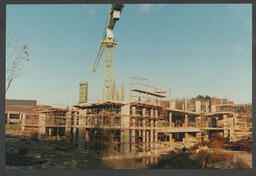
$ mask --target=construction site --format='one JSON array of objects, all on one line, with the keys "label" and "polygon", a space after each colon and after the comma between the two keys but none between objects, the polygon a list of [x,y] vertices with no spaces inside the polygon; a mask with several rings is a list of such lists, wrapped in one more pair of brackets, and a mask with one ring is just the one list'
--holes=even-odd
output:
[{"label": "construction site", "polygon": [[252,117],[248,117],[252,110],[251,104],[237,104],[227,99],[212,97],[203,100],[199,98],[187,99],[187,96],[178,103],[173,97],[171,88],[166,90],[153,85],[149,83],[148,79],[138,76],[130,77],[129,94],[125,99],[125,84],[122,84],[120,93],[113,76],[113,50],[117,44],[113,38],[113,31],[116,21],[119,20],[124,4],[113,4],[110,8],[104,37],[101,43],[100,49],[92,70],[94,73],[104,52],[104,67],[102,101],[98,101],[88,102],[88,92],[90,83],[82,81],[79,85],[79,100],[77,104],[63,108],[58,108],[50,106],[38,106],[34,104],[27,106],[23,109],[21,105],[16,106],[13,111],[10,105],[6,107],[6,124],[19,124],[21,128],[19,134],[19,136],[36,139],[40,141],[65,141],[66,146],[73,145],[77,151],[84,151],[95,154],[95,156],[105,159],[114,159],[143,158],[148,163],[157,163],[160,155],[171,152],[184,151],[192,148],[206,142],[210,142],[217,136],[221,137],[226,140],[228,144],[246,139],[251,140],[252,136],[251,128],[248,121]]},{"label": "construction site", "polygon": [[[167,96],[167,91],[152,86],[148,84],[146,78],[138,77],[131,77],[130,92],[130,100],[125,101],[123,92],[121,100],[117,100],[115,95],[113,100],[108,100],[93,102],[87,102],[88,92],[88,82],[80,82],[80,94],[79,103],[74,106],[66,108],[56,108],[48,106],[44,107],[35,107],[29,111],[20,113],[21,136],[35,137],[41,140],[65,140],[65,142],[75,144],[79,150],[89,151],[100,154],[101,157],[111,159],[129,158],[151,156],[157,156],[165,152],[180,150],[184,148],[190,148],[204,141],[210,141],[212,136],[216,134],[222,136],[232,142],[251,137],[251,133],[246,120],[241,112],[241,105],[229,104],[223,100],[219,102],[221,104],[214,104],[219,99],[212,97],[209,102],[193,101],[188,101],[185,97],[180,109],[176,108],[176,103],[172,99],[171,90]],[[10,122],[10,112],[9,119],[5,120]]]}]

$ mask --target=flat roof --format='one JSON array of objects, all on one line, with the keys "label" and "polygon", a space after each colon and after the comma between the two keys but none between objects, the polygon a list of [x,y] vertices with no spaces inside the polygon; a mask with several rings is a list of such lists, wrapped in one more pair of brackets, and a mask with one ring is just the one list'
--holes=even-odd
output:
[{"label": "flat roof", "polygon": [[171,108],[167,108],[167,112],[168,111],[172,112],[172,114],[178,116],[182,116],[186,114],[192,116],[200,116],[200,113],[199,112],[195,112],[183,110]]},{"label": "flat roof", "polygon": [[232,114],[236,114],[236,113],[229,111],[225,112],[221,111],[223,112],[217,112],[205,113],[204,115],[210,116],[215,115],[225,115]]},{"label": "flat roof", "polygon": [[131,89],[131,91],[138,92],[142,93],[147,94],[158,97],[165,98],[168,96],[164,95],[163,95],[159,93],[149,91],[138,89]]},{"label": "flat roof", "polygon": [[6,105],[12,105],[27,106],[35,106],[37,102],[37,100],[29,100],[15,99],[6,99],[5,102]]},{"label": "flat roof", "polygon": [[71,111],[70,109],[58,108],[39,108],[34,110],[37,112],[53,112],[60,111],[64,112]]},{"label": "flat roof", "polygon": [[218,104],[215,106],[236,106],[233,104]]},{"label": "flat roof", "polygon": [[74,107],[80,108],[84,108],[97,107],[101,106],[114,105],[119,105],[121,106],[127,104],[126,102],[117,100],[106,100],[104,101],[99,101],[87,103],[81,103],[77,105],[74,105]]}]

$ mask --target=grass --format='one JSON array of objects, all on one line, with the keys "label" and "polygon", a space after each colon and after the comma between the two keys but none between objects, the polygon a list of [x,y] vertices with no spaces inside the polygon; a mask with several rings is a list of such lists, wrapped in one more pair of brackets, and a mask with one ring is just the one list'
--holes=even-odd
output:
[{"label": "grass", "polygon": [[203,151],[198,153],[198,157],[197,158],[200,163],[204,163],[202,162],[208,163],[219,162],[221,161],[232,160],[234,156],[234,154],[232,153],[218,152],[210,153]]},{"label": "grass", "polygon": [[5,133],[14,134],[12,133],[17,134],[15,133],[20,132],[21,128],[21,125],[19,124],[6,124],[5,127]]},{"label": "grass", "polygon": [[153,164],[149,165],[148,166],[149,169],[155,169],[159,168],[164,169],[198,169],[202,167],[200,163],[196,160],[193,160],[189,158],[189,154],[185,153],[177,153],[171,152],[166,156],[162,156],[157,164]]}]

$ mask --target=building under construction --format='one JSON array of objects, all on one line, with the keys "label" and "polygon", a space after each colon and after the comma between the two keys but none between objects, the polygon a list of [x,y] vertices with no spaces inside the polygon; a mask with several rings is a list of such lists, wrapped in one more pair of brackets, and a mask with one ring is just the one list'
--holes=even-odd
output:
[{"label": "building under construction", "polygon": [[119,100],[109,100],[93,102],[87,102],[87,93],[82,92],[88,89],[88,83],[80,83],[80,96],[85,96],[86,98],[79,98],[79,103],[71,108],[66,109],[49,107],[36,109],[31,113],[22,114],[21,127],[21,133],[25,136],[35,136],[43,140],[58,140],[65,139],[67,143],[72,143],[77,145],[79,150],[96,151],[105,157],[127,157],[150,156],[177,149],[188,148],[204,140],[209,140],[212,134],[219,134],[232,141],[238,140],[250,134],[247,128],[247,124],[243,117],[238,113],[233,111],[220,111],[213,108],[208,104],[205,105],[200,102],[196,101],[194,110],[190,110],[188,102],[185,98],[184,103],[181,109],[176,108],[175,104],[172,100],[170,91],[168,96],[166,91],[148,84],[145,78],[138,77],[132,77],[130,85],[130,91],[129,100],[125,101],[123,97]]}]

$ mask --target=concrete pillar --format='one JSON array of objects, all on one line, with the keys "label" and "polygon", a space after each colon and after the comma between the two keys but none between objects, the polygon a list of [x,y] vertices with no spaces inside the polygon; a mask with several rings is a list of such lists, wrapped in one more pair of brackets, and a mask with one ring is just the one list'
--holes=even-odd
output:
[{"label": "concrete pillar", "polygon": [[68,144],[71,140],[71,136],[70,134],[71,128],[71,119],[72,113],[73,112],[70,111],[66,112],[66,118],[65,133],[65,139]]},{"label": "concrete pillar", "polygon": [[51,140],[52,138],[52,128],[49,128],[49,132],[48,135]]},{"label": "concrete pillar", "polygon": [[73,131],[73,143],[76,143],[77,141],[76,135],[77,127],[77,112],[74,113],[74,118]]},{"label": "concrete pillar", "polygon": [[136,139],[135,141],[136,137],[135,134],[136,130],[135,129],[131,129],[131,137],[130,135],[131,139],[131,152],[133,153],[137,152],[135,150],[135,143]]},{"label": "concrete pillar", "polygon": [[201,126],[201,117],[199,116],[197,117],[196,118],[196,128],[200,128]]},{"label": "concrete pillar", "polygon": [[142,137],[143,135],[142,140],[143,144],[142,144],[144,152],[145,152],[147,148],[146,141],[147,143],[147,139],[145,138],[147,138],[146,127],[146,110],[144,107],[142,110],[143,121],[142,125],[143,123],[143,133]]},{"label": "concrete pillar", "polygon": [[22,118],[21,125],[21,135],[25,136],[24,135],[25,129],[25,124],[26,116],[24,113]]},{"label": "concrete pillar", "polygon": [[184,127],[188,127],[188,116],[189,115],[185,114],[184,125]]},{"label": "concrete pillar", "polygon": [[78,138],[78,149],[80,150],[84,150],[85,144],[85,124],[84,124],[87,112],[87,110],[85,109],[81,110],[80,111],[79,121]]},{"label": "concrete pillar", "polygon": [[158,111],[159,110],[155,109],[155,116],[157,119],[158,115]]},{"label": "concrete pillar", "polygon": [[7,122],[6,122],[8,126],[10,123],[10,112],[8,112],[7,115]]},{"label": "concrete pillar", "polygon": [[121,107],[121,135],[120,133],[121,153],[122,155],[127,156],[129,153],[129,123],[130,125],[129,121],[130,117],[129,119],[130,113],[130,105],[128,104]]},{"label": "concrete pillar", "polygon": [[172,120],[172,112],[170,112],[169,115],[169,126],[170,128],[173,127]]},{"label": "concrete pillar", "polygon": [[135,134],[136,130],[136,107],[134,106],[131,107],[132,111],[131,123],[131,127],[133,127],[131,130],[131,137],[130,135],[131,141],[131,145],[130,143],[131,147],[131,152],[134,153],[135,153],[135,146],[136,138]]},{"label": "concrete pillar", "polygon": [[89,129],[85,129],[85,137],[86,145],[90,142],[89,131]]},{"label": "concrete pillar", "polygon": [[188,139],[189,141],[188,137],[188,133],[185,133],[185,147],[187,147],[189,143],[189,142]]},{"label": "concrete pillar", "polygon": [[202,132],[198,132],[197,134],[196,132],[196,143],[200,143],[202,138],[201,133]]},{"label": "concrete pillar", "polygon": [[227,115],[223,115],[224,123],[224,136],[225,138],[228,137],[228,116]]},{"label": "concrete pillar", "polygon": [[150,120],[151,118],[150,123],[151,128],[150,133],[150,150],[153,151],[154,151],[154,141],[153,143],[154,139],[153,138],[154,132],[153,128],[154,130],[154,124],[153,113],[153,109],[151,109],[150,112]]},{"label": "concrete pillar", "polygon": [[157,152],[158,150],[158,145],[157,136],[157,132],[158,131],[154,130],[154,151]]},{"label": "concrete pillar", "polygon": [[[155,147],[155,148],[156,153],[159,149],[158,136],[157,138],[158,134],[158,133],[155,129],[155,143],[154,141]],[[155,109],[155,126],[157,129],[158,125],[158,111],[159,110]]]},{"label": "concrete pillar", "polygon": [[174,148],[174,140],[172,138],[172,133],[170,133],[169,136],[169,144],[170,150],[173,150]]},{"label": "concrete pillar", "polygon": [[150,131],[148,130],[146,130],[146,150],[149,151],[150,149]]},{"label": "concrete pillar", "polygon": [[45,138],[45,133],[46,129],[45,125],[46,121],[46,114],[44,113],[40,113],[39,116],[39,130],[38,135],[39,133],[39,139],[42,140]]},{"label": "concrete pillar", "polygon": [[22,118],[22,114],[19,114],[19,123],[21,123]]},{"label": "concrete pillar", "polygon": [[131,126],[135,127],[136,126],[135,121],[136,123],[136,107],[134,106],[132,106],[132,115],[131,122]]}]

